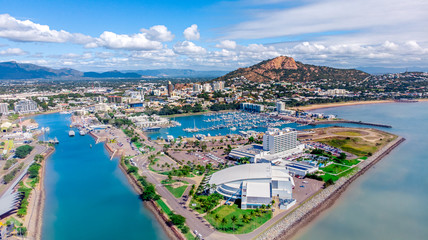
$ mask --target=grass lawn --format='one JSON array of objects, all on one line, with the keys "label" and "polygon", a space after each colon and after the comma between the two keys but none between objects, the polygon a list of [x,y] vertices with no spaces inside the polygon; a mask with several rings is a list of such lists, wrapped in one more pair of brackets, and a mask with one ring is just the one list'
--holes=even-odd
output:
[{"label": "grass lawn", "polygon": [[344,165],[351,166],[358,164],[361,161],[360,158],[356,158],[358,159],[344,160],[336,160],[336,162]]},{"label": "grass lawn", "polygon": [[362,136],[362,134],[358,132],[352,131],[341,131],[339,132],[334,132],[335,135],[339,135],[350,136]]},{"label": "grass lawn", "polygon": [[[209,214],[205,216],[208,222],[212,225],[218,230],[222,232],[232,233],[237,234],[242,234],[251,232],[260,226],[267,221],[272,217],[272,212],[269,210],[264,212],[260,211],[260,216],[255,215],[257,211],[253,209],[242,210],[235,204],[231,206],[225,205],[221,206],[214,210]],[[244,215],[251,216],[251,220],[247,223],[244,223],[242,217]],[[233,225],[231,220],[232,216],[236,216],[237,220]],[[223,218],[227,220],[226,224],[222,225],[221,222]],[[214,217],[218,214],[218,220]],[[254,212],[253,215],[250,213]]]},{"label": "grass lawn", "polygon": [[157,200],[156,202],[160,207],[163,211],[164,212],[168,215],[170,215],[172,212],[168,206],[164,203],[162,199]]},{"label": "grass lawn", "polygon": [[337,148],[342,149],[342,150],[358,156],[367,156],[368,154],[372,154],[377,151],[378,147],[374,144],[373,143],[365,142],[359,138],[348,138],[338,137],[334,138],[330,138],[318,141],[324,143]]},{"label": "grass lawn", "polygon": [[328,173],[325,174],[321,176],[320,177],[324,180],[322,181],[326,182],[330,179],[332,179],[334,182],[338,180],[339,178],[340,177],[336,175],[332,175]]},{"label": "grass lawn", "polygon": [[173,197],[180,198],[182,196],[186,189],[187,189],[188,185],[186,185],[175,188],[170,185],[164,185],[166,189],[167,189],[175,196]]},{"label": "grass lawn", "polygon": [[349,169],[349,167],[336,164],[332,164],[326,167],[320,169],[323,170],[323,171],[328,173],[337,174],[344,171]]},{"label": "grass lawn", "polygon": [[173,180],[165,179],[160,182],[163,184],[171,184],[177,182],[181,182],[185,184],[190,184],[186,181],[181,180],[177,180],[171,179]]},{"label": "grass lawn", "polygon": [[195,235],[194,237],[193,234],[189,231],[188,233],[184,234],[187,240],[194,240],[195,239]]}]

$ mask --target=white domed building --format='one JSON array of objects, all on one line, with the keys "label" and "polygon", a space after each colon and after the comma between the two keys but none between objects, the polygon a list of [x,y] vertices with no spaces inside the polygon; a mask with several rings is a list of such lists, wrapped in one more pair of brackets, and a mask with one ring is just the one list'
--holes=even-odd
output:
[{"label": "white domed building", "polygon": [[241,209],[253,208],[257,208],[263,205],[267,205],[271,203],[273,197],[278,197],[281,203],[295,203],[295,201],[292,197],[292,190],[294,186],[294,182],[292,178],[284,167],[273,166],[269,163],[260,163],[256,164],[248,164],[231,167],[217,172],[212,175],[209,181],[210,186],[215,186],[212,191],[223,195],[225,199],[232,200],[241,199]]}]

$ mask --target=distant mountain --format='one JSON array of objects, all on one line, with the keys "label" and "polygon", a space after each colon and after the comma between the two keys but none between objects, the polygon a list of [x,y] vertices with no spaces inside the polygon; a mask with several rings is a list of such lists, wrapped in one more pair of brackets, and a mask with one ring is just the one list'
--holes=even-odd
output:
[{"label": "distant mountain", "polygon": [[194,78],[201,77],[212,78],[221,76],[227,73],[226,71],[198,71],[187,69],[167,69],[145,70],[111,71],[99,73],[97,72],[82,72],[71,68],[55,69],[40,66],[33,64],[26,64],[12,61],[10,62],[0,62],[0,79],[51,79],[55,78],[62,79],[91,78],[141,78],[142,76],[153,77],[185,78]]},{"label": "distant mountain", "polygon": [[93,72],[85,72],[83,75],[83,77],[92,78],[141,78],[141,75],[137,73],[124,73],[117,71],[110,71],[101,73]]},{"label": "distant mountain", "polygon": [[318,66],[306,64],[296,61],[292,57],[280,56],[273,59],[267,60],[246,68],[240,68],[216,79],[217,80],[226,80],[231,78],[245,76],[248,80],[257,82],[276,81],[285,81],[289,82],[298,81],[312,81],[322,79],[332,79],[342,81],[346,81],[363,80],[370,75],[365,72],[353,69],[340,69],[323,66]]},{"label": "distant mountain", "polygon": [[0,79],[28,79],[41,78],[64,77],[78,77],[84,74],[74,69],[53,69],[32,64],[26,64],[18,63],[13,61],[11,62],[0,62]]},{"label": "distant mountain", "polygon": [[161,77],[182,78],[191,78],[202,77],[213,78],[221,76],[227,73],[227,71],[199,71],[188,69],[157,69],[153,70],[127,70],[122,72],[134,72],[142,75],[143,76]]},{"label": "distant mountain", "polygon": [[410,72],[428,72],[428,68],[417,67],[399,68],[395,68],[377,67],[358,67],[357,69],[368,73],[378,75],[382,74],[397,73],[402,73],[407,71]]}]

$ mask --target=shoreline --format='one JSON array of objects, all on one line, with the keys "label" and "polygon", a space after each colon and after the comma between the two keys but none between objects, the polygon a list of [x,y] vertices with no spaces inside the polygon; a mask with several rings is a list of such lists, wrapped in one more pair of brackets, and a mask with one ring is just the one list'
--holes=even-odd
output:
[{"label": "shoreline", "polygon": [[27,227],[30,236],[37,240],[41,240],[42,238],[43,215],[45,206],[45,190],[44,185],[46,166],[48,158],[55,152],[55,147],[49,147],[45,153],[44,159],[42,163],[40,179],[39,185],[36,188],[39,188],[39,192],[35,189],[34,196],[34,202],[32,203],[36,209],[35,220],[33,224],[31,223],[33,222],[30,215],[29,223]]},{"label": "shoreline", "polygon": [[[396,103],[396,101],[392,100],[370,100],[368,101],[353,101],[343,102],[333,103],[317,104],[309,105],[298,107],[293,107],[290,109],[298,110],[309,111],[313,110],[329,108],[340,107],[348,106],[361,105],[371,104],[390,103]],[[428,99],[424,98],[425,99],[414,99],[420,102],[424,102],[428,101]]]},{"label": "shoreline", "polygon": [[357,173],[348,178],[339,179],[335,184],[328,187],[317,194],[281,219],[257,236],[255,239],[266,240],[274,239],[278,240],[283,239],[290,239],[296,235],[300,231],[307,226],[323,212],[333,206],[335,203],[352,183],[392,151],[403,142],[406,140],[402,137],[398,137],[372,156],[371,158],[364,161],[362,168],[359,169]]}]

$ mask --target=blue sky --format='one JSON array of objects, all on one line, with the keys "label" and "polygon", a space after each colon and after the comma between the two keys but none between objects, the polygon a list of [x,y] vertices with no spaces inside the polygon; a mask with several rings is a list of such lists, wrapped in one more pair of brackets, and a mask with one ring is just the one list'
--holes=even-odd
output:
[{"label": "blue sky", "polygon": [[296,60],[308,63],[338,67],[376,66],[393,67],[426,66],[428,62],[428,16],[428,2],[423,0],[400,1],[396,0],[355,0],[351,1],[331,0],[311,0],[295,1],[291,0],[239,1],[133,1],[129,0],[115,1],[86,1],[80,0],[68,1],[62,0],[52,1],[40,0],[8,1],[0,0],[0,61],[28,62],[56,68],[69,67],[81,70],[94,70],[99,71],[120,69],[187,68],[205,70],[229,70],[250,65],[266,59],[282,55],[293,56]]}]

